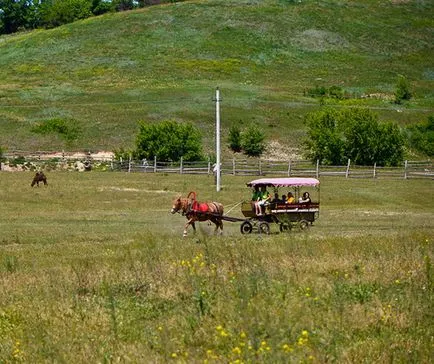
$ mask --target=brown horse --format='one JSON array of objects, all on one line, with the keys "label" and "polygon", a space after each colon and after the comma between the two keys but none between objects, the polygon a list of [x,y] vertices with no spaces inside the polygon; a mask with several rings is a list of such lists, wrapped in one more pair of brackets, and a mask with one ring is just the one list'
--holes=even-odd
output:
[{"label": "brown horse", "polygon": [[195,221],[206,221],[208,220],[212,222],[216,225],[215,229],[215,233],[217,233],[219,227],[222,233],[223,229],[223,223],[221,217],[223,214],[223,205],[218,202],[205,202],[203,203],[197,202],[194,194],[194,198],[190,198],[191,192],[188,198],[179,197],[174,200],[171,211],[172,214],[178,212],[187,217],[187,222],[184,228],[183,237],[187,236],[187,230],[190,225],[193,227],[194,232],[196,232]]},{"label": "brown horse", "polygon": [[42,171],[37,171],[32,181],[31,186],[32,187],[36,184],[39,188],[39,182],[43,182],[45,186],[46,184],[47,186],[47,179],[45,175]]}]

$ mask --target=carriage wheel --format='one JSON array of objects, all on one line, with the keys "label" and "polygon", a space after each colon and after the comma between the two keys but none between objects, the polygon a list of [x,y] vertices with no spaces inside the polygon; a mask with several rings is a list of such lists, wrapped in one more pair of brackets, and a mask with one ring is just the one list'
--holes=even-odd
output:
[{"label": "carriage wheel", "polygon": [[309,225],[309,222],[305,220],[301,220],[299,223],[299,226],[301,230],[305,230],[308,229]]},{"label": "carriage wheel", "polygon": [[268,234],[266,235],[270,234],[270,227],[268,223],[266,222],[261,222],[258,227],[259,233],[264,234]]},{"label": "carriage wheel", "polygon": [[253,228],[252,224],[248,221],[244,221],[241,225],[240,229],[242,234],[250,234],[252,232]]},{"label": "carriage wheel", "polygon": [[291,230],[291,226],[290,224],[282,223],[281,223],[279,227],[281,233],[282,232],[286,232]]}]

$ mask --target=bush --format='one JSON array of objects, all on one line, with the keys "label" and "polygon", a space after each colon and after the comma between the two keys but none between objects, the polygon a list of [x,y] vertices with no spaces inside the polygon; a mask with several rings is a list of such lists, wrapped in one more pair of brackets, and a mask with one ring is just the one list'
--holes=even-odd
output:
[{"label": "bush", "polygon": [[76,125],[76,120],[71,120],[59,118],[53,118],[40,122],[35,126],[31,130],[32,132],[45,135],[53,133],[58,134],[67,141],[70,142],[76,139],[80,133],[80,129]]},{"label": "bush", "polygon": [[396,104],[400,104],[405,100],[410,100],[412,96],[410,89],[409,83],[405,76],[399,75],[398,77],[395,94],[395,102]]},{"label": "bush", "polygon": [[183,160],[188,161],[203,160],[201,136],[200,132],[195,126],[190,123],[178,123],[174,121],[164,121],[158,124],[151,124],[141,123],[139,133],[136,139],[136,149],[134,153],[135,157],[139,159],[153,159],[155,155],[159,161],[179,161],[183,156]]},{"label": "bush", "polygon": [[404,159],[404,138],[398,126],[393,123],[379,123],[376,114],[367,109],[352,109],[341,111],[328,109],[308,114],[306,118],[308,139],[304,143],[308,158],[314,161],[319,160],[321,164],[342,165],[350,158],[357,165],[372,165],[376,163],[381,166],[395,166]]},{"label": "bush", "polygon": [[242,135],[241,142],[241,146],[245,153],[249,156],[256,157],[261,155],[265,149],[264,141],[265,137],[257,125],[251,124],[248,128]]},{"label": "bush", "polygon": [[425,154],[430,157],[434,156],[434,115],[428,117],[427,121],[418,123],[414,125],[408,126],[406,130],[409,146]]},{"label": "bush", "polygon": [[242,139],[241,130],[238,125],[233,125],[230,127],[228,139],[229,148],[234,152],[241,152],[242,148]]}]

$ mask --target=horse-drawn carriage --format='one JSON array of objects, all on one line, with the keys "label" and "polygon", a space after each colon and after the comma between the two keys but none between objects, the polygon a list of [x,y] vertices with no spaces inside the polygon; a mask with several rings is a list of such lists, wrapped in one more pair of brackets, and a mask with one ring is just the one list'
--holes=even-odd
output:
[{"label": "horse-drawn carriage", "polygon": [[[212,221],[216,227],[215,232],[224,230],[222,221],[237,222],[241,222],[240,230],[242,234],[250,234],[255,230],[266,235],[270,233],[270,224],[278,224],[281,232],[287,231],[296,226],[303,230],[308,228],[319,217],[319,181],[314,178],[262,178],[247,183],[247,186],[255,188],[256,187],[265,189],[272,188],[275,195],[279,196],[279,189],[284,188],[287,193],[291,192],[294,197],[294,202],[290,203],[286,200],[282,200],[276,199],[265,202],[259,214],[254,201],[244,201],[241,203],[241,212],[245,218],[234,217],[228,216],[223,214],[223,206],[217,202],[210,202],[200,203],[196,201],[196,192],[190,192],[187,198],[178,197],[174,200],[171,212],[174,213],[178,212],[185,216],[188,220],[184,228],[184,236],[187,236],[187,229],[191,225],[195,231],[195,221]],[[304,196],[309,196],[309,199],[303,199]]]},{"label": "horse-drawn carriage", "polygon": [[[275,197],[279,196],[279,189],[284,188],[287,193],[291,192],[294,196],[294,203],[288,203],[287,200],[277,199],[265,202],[260,214],[257,214],[254,207],[254,201],[244,201],[241,206],[241,212],[246,218],[241,225],[241,233],[245,234],[249,234],[256,228],[258,232],[268,234],[270,231],[270,224],[278,224],[281,232],[287,231],[296,226],[303,230],[308,228],[319,217],[319,187],[320,181],[314,178],[262,178],[247,183],[248,187],[273,188]],[[307,199],[303,199],[303,195],[310,197]]]}]

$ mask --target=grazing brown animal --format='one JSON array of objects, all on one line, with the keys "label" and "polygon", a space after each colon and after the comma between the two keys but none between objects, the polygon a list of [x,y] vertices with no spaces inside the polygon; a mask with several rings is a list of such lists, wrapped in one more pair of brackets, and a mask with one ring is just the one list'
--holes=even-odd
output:
[{"label": "grazing brown animal", "polygon": [[43,182],[45,186],[46,184],[47,186],[47,179],[45,175],[42,171],[37,171],[32,181],[31,186],[32,187],[36,184],[39,188],[39,182]]},{"label": "grazing brown animal", "polygon": [[[215,230],[216,234],[219,228],[221,233],[223,229],[222,215],[223,217],[223,205],[218,202],[207,202],[201,203],[196,201],[195,193],[191,191],[187,198],[183,198],[179,197],[173,201],[171,212],[172,214],[179,212],[187,218],[187,222],[184,228],[183,236],[187,236],[187,230],[190,225],[192,226],[194,231],[196,231],[195,222],[198,221],[205,221],[209,220],[216,225]],[[192,194],[194,198],[191,198]]]}]

